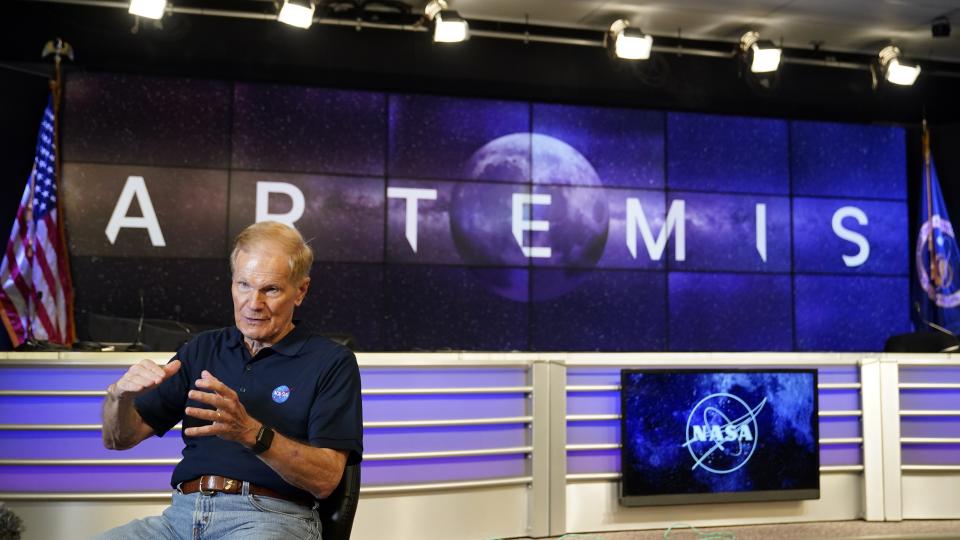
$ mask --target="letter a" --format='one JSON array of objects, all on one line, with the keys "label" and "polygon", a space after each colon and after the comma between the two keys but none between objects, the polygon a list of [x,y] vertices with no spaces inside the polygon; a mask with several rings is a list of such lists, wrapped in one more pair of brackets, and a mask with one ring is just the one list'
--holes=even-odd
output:
[{"label": "letter a", "polygon": [[[105,233],[111,245],[115,244],[116,239],[121,228],[143,228],[147,229],[151,243],[155,247],[165,247],[165,241],[143,177],[139,176],[129,176],[125,184],[106,228]],[[142,217],[133,217],[126,215],[135,196],[143,215]]]}]

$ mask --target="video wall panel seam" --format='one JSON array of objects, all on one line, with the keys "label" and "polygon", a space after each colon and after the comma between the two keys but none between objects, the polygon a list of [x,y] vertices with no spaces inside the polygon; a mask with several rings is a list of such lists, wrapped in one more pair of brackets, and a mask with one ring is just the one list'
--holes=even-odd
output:
[{"label": "video wall panel seam", "polygon": [[[908,316],[880,299],[903,293],[901,283],[874,278],[910,276],[894,259],[902,258],[902,241],[890,248],[901,212],[889,219],[880,209],[905,204],[902,172],[889,176],[903,159],[882,154],[903,144],[902,128],[851,125],[592,106],[213,81],[87,74],[74,80],[72,115],[89,110],[109,111],[96,124],[68,123],[73,167],[105,165],[200,170],[188,157],[204,155],[197,147],[182,159],[174,152],[182,142],[151,139],[137,118],[164,117],[161,129],[174,134],[193,118],[218,117],[229,131],[210,138],[211,157],[226,151],[225,253],[231,236],[253,213],[252,196],[265,197],[267,216],[289,216],[289,198],[300,197],[308,210],[296,222],[318,245],[316,292],[305,303],[306,314],[321,326],[356,330],[363,350],[402,350],[412,348],[563,350],[880,350],[883,335],[907,329]],[[72,229],[72,237],[98,246],[96,260],[80,260],[80,290],[89,290],[105,260],[118,271],[101,298],[81,292],[80,310],[135,316],[136,304],[128,299],[143,260],[153,260],[157,276],[186,269],[215,289],[214,275],[191,257],[169,257],[170,245],[200,236],[185,223],[163,223],[169,247],[144,249],[144,231],[124,232],[115,246],[94,229]],[[412,237],[398,212],[413,207],[389,196],[390,184],[415,180],[437,198],[421,201]],[[197,88],[198,98],[176,113],[133,93],[176,92],[181,87]],[[182,301],[187,319],[224,324],[228,319],[199,295]],[[751,198],[786,205],[786,214],[768,213],[762,247]],[[102,192],[97,206],[84,198],[73,209],[104,222],[115,201]],[[867,210],[845,211],[849,216],[870,215],[870,225],[858,225],[848,216],[830,230],[822,220],[848,201]],[[841,266],[840,254],[859,260],[847,238],[860,238],[874,248],[864,268]],[[846,323],[855,307],[881,314],[875,326],[857,333]],[[257,176],[268,172],[293,187],[262,195]],[[864,190],[862,180],[880,175],[895,197],[884,197]],[[93,137],[112,130],[135,142],[129,149]],[[766,141],[767,155],[729,137],[729,129],[740,129],[745,141]],[[153,280],[156,297],[183,296],[182,289]],[[673,202],[683,197],[699,200],[703,207],[688,205],[673,222]],[[203,96],[216,95],[228,90],[227,104],[208,103]],[[120,112],[132,98],[143,104],[135,115]],[[168,316],[161,301],[148,304],[152,316]],[[800,199],[814,221],[797,222]],[[109,105],[95,89],[118,88]],[[432,313],[448,324],[427,328]],[[857,161],[856,148],[879,161]],[[689,234],[685,259],[677,238]],[[790,339],[761,339],[785,330]],[[242,123],[262,117],[270,121],[256,126]],[[843,137],[825,144],[827,131]],[[172,196],[189,199],[188,187]],[[753,329],[736,322],[752,317]],[[800,190],[796,166],[805,174]],[[797,258],[803,237],[806,256]],[[163,156],[181,161],[171,168]],[[821,301],[840,295],[842,303]],[[729,317],[731,309],[749,317]],[[152,143],[158,152],[142,154]]]}]

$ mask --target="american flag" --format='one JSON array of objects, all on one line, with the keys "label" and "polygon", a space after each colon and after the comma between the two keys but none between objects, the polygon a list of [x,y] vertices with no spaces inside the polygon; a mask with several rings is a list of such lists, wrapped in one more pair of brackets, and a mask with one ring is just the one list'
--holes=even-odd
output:
[{"label": "american flag", "polygon": [[38,137],[34,164],[18,210],[0,267],[0,315],[15,347],[32,338],[67,345],[75,341],[73,314],[73,294],[68,265],[65,239],[58,209],[58,185],[54,104],[52,96],[45,110]]}]

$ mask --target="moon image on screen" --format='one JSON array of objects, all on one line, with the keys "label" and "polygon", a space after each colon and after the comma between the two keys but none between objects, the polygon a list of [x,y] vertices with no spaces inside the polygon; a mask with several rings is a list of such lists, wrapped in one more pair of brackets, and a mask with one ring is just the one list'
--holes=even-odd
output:
[{"label": "moon image on screen", "polygon": [[[452,194],[450,218],[454,242],[462,259],[471,266],[478,266],[473,273],[493,292],[503,297],[522,302],[551,300],[574,290],[586,279],[603,253],[608,236],[609,210],[600,179],[590,162],[575,148],[557,138],[537,133],[513,133],[490,141],[475,151],[465,165],[466,179],[482,181],[459,184]],[[512,232],[513,193],[550,194],[550,205],[525,205],[524,220],[549,222],[549,231],[525,231],[524,246],[550,247],[550,258],[526,258]],[[529,265],[552,270],[538,273],[528,286],[527,273],[513,268],[495,268],[506,266],[523,268]]]}]

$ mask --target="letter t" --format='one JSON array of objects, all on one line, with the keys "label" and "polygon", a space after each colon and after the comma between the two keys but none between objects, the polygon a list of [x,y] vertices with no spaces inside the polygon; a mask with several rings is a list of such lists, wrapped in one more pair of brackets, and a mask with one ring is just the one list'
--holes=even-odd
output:
[{"label": "letter t", "polygon": [[437,189],[393,187],[388,187],[387,194],[388,198],[398,198],[406,200],[405,231],[405,236],[414,253],[416,253],[418,248],[418,201],[422,199],[425,200],[437,200]]}]

